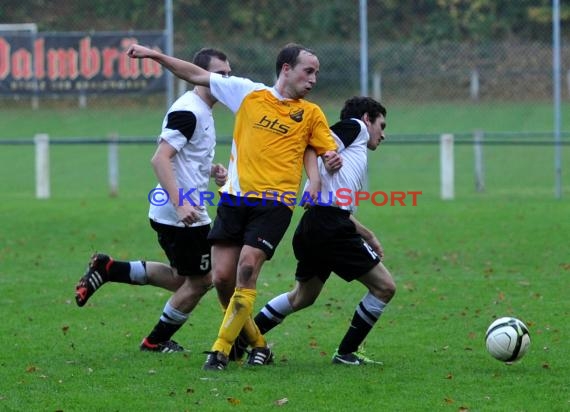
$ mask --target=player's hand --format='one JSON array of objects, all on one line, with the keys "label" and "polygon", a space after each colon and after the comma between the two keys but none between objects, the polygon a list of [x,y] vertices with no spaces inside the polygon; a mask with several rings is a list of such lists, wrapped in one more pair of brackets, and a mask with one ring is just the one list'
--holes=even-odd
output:
[{"label": "player's hand", "polygon": [[141,45],[137,44],[131,44],[127,50],[127,55],[132,58],[144,58],[151,57],[153,50]]},{"label": "player's hand", "polygon": [[182,205],[176,207],[176,211],[179,221],[183,223],[186,227],[198,221],[200,214],[200,206],[193,206],[187,203],[183,203]]},{"label": "player's hand", "polygon": [[327,151],[323,156],[325,169],[330,173],[333,173],[339,170],[342,166],[342,157],[335,151]]},{"label": "player's hand", "polygon": [[369,245],[378,255],[381,261],[385,260],[384,259],[384,251],[382,246],[380,242],[376,237],[377,236],[373,236],[369,239],[365,239]]},{"label": "player's hand", "polygon": [[321,181],[309,180],[308,183],[307,188],[303,195],[303,199],[307,199],[307,195],[310,200],[299,204],[306,209],[311,206],[317,205],[319,198],[319,193],[321,189]]},{"label": "player's hand", "polygon": [[227,169],[221,164],[215,164],[213,165],[212,166],[211,173],[211,177],[213,177],[217,186],[222,186],[226,183],[228,174]]}]

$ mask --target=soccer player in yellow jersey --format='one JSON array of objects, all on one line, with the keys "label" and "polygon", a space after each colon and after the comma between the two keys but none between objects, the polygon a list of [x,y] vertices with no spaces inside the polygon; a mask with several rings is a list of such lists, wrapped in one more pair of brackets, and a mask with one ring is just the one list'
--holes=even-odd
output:
[{"label": "soccer player in yellow jersey", "polygon": [[[340,168],[341,160],[336,151],[337,145],[332,137],[325,116],[318,106],[303,99],[316,84],[320,61],[311,50],[296,44],[288,44],[278,54],[276,64],[277,81],[273,87],[242,78],[211,73],[193,64],[138,45],[131,45],[126,53],[133,58],[152,58],[181,78],[194,84],[210,87],[212,94],[236,115],[227,182],[220,190],[221,197],[215,221],[209,236],[212,245],[213,281],[222,302],[230,289],[235,288],[227,305],[219,332],[204,365],[205,370],[224,370],[227,366],[230,351],[241,330],[252,348],[248,362],[251,366],[272,363],[273,354],[251,317],[256,296],[256,283],[263,263],[271,258],[290,223],[295,197],[301,182],[305,150],[310,147],[325,160],[328,168]],[[317,165],[305,165],[310,170]]]}]

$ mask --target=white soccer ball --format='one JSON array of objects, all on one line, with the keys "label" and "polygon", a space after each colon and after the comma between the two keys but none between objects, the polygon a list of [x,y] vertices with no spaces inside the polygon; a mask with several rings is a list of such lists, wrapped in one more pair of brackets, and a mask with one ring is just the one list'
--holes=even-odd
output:
[{"label": "white soccer ball", "polygon": [[501,361],[510,363],[519,360],[525,355],[529,348],[530,344],[530,336],[528,328],[521,320],[513,317],[502,317],[491,323],[486,332],[485,338],[487,351],[495,358]]}]

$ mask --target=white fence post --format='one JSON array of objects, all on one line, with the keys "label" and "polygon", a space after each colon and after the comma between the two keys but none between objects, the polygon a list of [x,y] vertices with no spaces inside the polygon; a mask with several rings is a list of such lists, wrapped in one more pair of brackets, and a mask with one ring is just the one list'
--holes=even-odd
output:
[{"label": "white fence post", "polygon": [[479,73],[477,69],[473,69],[471,72],[470,81],[470,96],[472,100],[477,101],[479,98]]},{"label": "white fence post", "polygon": [[373,98],[381,103],[382,99],[382,90],[381,77],[381,73],[380,71],[376,71],[373,75]]},{"label": "white fence post", "polygon": [[484,134],[482,130],[477,130],[474,134],[474,150],[475,172],[475,184],[477,192],[485,192],[484,162],[483,157],[483,144]]},{"label": "white fence post", "polygon": [[440,159],[441,181],[441,198],[445,200],[454,199],[454,138],[452,134],[442,134],[440,137]]},{"label": "white fence post", "polygon": [[118,195],[119,175],[119,165],[118,142],[118,137],[117,133],[113,133],[109,135],[108,154],[108,171],[109,193],[111,197],[115,197]]},{"label": "white fence post", "polygon": [[36,195],[36,198],[41,199],[46,199],[50,197],[50,176],[49,153],[49,136],[46,134],[36,134],[34,138],[35,148]]},{"label": "white fence post", "polygon": [[177,94],[178,92],[177,96],[180,96],[185,93],[188,89],[188,84],[185,80],[179,79],[178,78],[177,87]]}]

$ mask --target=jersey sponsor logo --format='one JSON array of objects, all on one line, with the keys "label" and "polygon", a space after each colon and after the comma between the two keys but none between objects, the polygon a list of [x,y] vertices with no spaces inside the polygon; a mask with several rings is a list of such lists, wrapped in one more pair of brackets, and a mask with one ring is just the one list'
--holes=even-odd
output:
[{"label": "jersey sponsor logo", "polygon": [[253,125],[257,128],[262,128],[270,131],[276,133],[283,135],[287,133],[291,128],[285,124],[281,123],[278,119],[273,119],[275,120],[269,119],[265,114],[258,122]]},{"label": "jersey sponsor logo", "polygon": [[303,120],[304,109],[292,109],[289,114],[289,117],[296,122],[299,123]]}]

